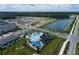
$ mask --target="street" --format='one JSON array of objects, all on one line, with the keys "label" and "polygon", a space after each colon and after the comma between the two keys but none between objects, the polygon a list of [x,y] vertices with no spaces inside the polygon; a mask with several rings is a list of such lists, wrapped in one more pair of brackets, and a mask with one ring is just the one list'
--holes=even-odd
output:
[{"label": "street", "polygon": [[[79,21],[79,19],[77,18],[77,22],[76,24],[73,32],[70,39],[70,45],[67,53],[68,55],[75,55],[75,51],[76,51],[76,43],[77,43],[79,36],[77,34],[78,33],[78,21]],[[78,16],[77,16],[78,17]]]}]

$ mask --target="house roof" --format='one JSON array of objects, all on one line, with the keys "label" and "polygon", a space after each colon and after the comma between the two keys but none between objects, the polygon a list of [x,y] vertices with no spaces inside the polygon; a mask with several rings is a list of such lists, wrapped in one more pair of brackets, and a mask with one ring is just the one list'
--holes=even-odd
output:
[{"label": "house roof", "polygon": [[8,43],[13,40],[17,39],[19,36],[14,34],[10,34],[12,35],[7,36],[4,38],[5,37],[0,38],[0,45],[3,45]]}]

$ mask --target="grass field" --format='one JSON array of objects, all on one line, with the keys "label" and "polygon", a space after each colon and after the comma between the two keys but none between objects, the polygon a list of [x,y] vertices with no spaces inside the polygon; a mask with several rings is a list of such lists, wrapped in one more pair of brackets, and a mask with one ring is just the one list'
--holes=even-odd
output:
[{"label": "grass field", "polygon": [[65,40],[65,39],[60,38],[58,37],[54,37],[53,40],[42,49],[39,54],[44,55],[57,55],[59,52],[62,45]]},{"label": "grass field", "polygon": [[26,42],[24,38],[20,38],[19,41],[16,41],[18,42],[14,44],[7,48],[2,51],[2,54],[5,55],[26,55],[33,54],[35,51],[31,48],[28,46],[29,47],[23,45],[26,43]]},{"label": "grass field", "polygon": [[76,46],[76,55],[79,55],[79,43],[77,43]]}]

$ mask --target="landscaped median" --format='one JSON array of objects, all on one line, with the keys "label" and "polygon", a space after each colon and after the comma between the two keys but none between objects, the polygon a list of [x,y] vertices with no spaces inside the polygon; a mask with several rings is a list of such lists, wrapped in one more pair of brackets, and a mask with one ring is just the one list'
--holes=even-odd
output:
[{"label": "landscaped median", "polygon": [[65,32],[69,34],[71,30],[76,19],[76,17],[74,17],[74,19],[72,21],[68,26],[65,31]]},{"label": "landscaped median", "polygon": [[79,55],[79,41],[76,45],[76,55]]}]

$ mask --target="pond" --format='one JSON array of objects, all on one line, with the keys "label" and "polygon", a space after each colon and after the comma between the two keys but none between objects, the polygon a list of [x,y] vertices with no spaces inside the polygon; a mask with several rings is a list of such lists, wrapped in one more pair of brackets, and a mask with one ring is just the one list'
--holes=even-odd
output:
[{"label": "pond", "polygon": [[71,21],[71,19],[60,19],[58,20],[53,23],[48,24],[47,27],[47,28],[52,30],[59,31],[63,30],[64,32],[65,29]]}]

